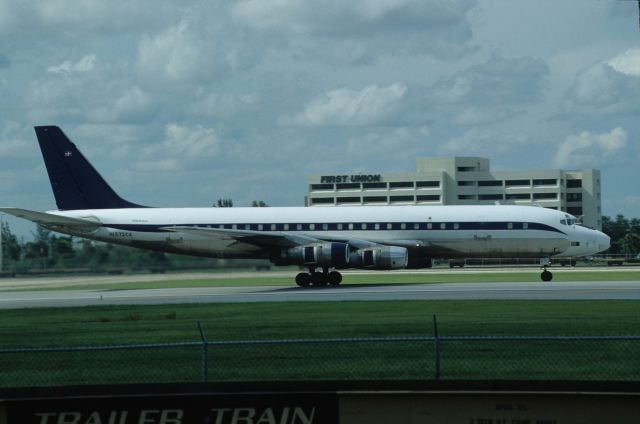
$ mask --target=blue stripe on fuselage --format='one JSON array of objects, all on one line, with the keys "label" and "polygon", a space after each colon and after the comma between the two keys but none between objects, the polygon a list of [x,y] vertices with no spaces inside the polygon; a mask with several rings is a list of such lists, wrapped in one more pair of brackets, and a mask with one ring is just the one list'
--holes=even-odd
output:
[{"label": "blue stripe on fuselage", "polygon": [[528,222],[345,222],[341,223],[264,223],[260,224],[236,223],[196,224],[167,224],[157,225],[135,224],[109,224],[104,226],[111,228],[122,230],[141,232],[168,232],[163,228],[175,226],[234,230],[294,232],[299,231],[382,231],[463,231],[532,230],[554,232],[566,235],[566,233],[552,226],[540,223]]}]

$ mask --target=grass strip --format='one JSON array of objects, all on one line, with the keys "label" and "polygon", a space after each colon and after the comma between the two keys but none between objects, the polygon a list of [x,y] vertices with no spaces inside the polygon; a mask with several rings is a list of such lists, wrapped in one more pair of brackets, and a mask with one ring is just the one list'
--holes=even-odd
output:
[{"label": "grass strip", "polygon": [[[201,322],[208,339],[212,341],[407,336],[433,336],[433,314],[437,315],[439,336],[569,336],[638,334],[640,323],[637,301],[520,301],[463,300],[453,301],[346,302],[209,304],[153,306],[121,306],[3,311],[3,319],[0,323],[0,348],[25,347],[116,345],[138,343],[196,342],[200,340],[196,323]],[[421,379],[434,377],[434,346],[431,341],[392,343],[320,343],[229,345],[211,347],[209,351],[209,381],[343,379]],[[441,345],[442,377],[452,379],[470,378],[597,379],[640,380],[640,342],[544,342],[448,341]],[[172,382],[196,382],[202,379],[202,346],[81,352],[0,354],[0,387],[31,385]]]}]

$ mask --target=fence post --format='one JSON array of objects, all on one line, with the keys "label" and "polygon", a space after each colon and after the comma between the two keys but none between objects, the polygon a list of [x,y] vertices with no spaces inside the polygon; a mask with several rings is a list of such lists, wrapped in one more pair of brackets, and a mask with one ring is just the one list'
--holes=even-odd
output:
[{"label": "fence post", "polygon": [[206,383],[208,382],[208,342],[202,328],[200,321],[197,321],[198,328],[203,344],[203,370],[202,368],[203,376],[203,382]]},{"label": "fence post", "polygon": [[435,313],[433,316],[433,320],[435,339],[435,379],[436,381],[440,380],[440,341],[438,333],[437,323],[437,319]]}]

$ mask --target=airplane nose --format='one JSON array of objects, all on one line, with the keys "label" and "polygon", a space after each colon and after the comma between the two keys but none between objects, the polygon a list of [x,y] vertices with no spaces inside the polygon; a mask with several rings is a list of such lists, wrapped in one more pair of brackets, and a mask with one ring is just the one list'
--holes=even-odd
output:
[{"label": "airplane nose", "polygon": [[600,236],[598,242],[599,252],[601,252],[607,250],[610,246],[610,237],[604,233],[600,232]]}]

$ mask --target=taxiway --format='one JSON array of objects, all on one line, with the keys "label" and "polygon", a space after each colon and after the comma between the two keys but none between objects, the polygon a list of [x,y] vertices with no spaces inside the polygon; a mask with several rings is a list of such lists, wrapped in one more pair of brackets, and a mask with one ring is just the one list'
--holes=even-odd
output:
[{"label": "taxiway", "polygon": [[472,299],[515,300],[640,300],[640,281],[603,281],[591,281],[536,283],[510,282],[423,284],[404,284],[346,285],[335,288],[292,288],[279,286],[187,288],[123,290],[63,290],[4,292],[0,294],[0,309],[9,309],[43,307],[70,307],[100,305],[140,305],[194,303],[216,303],[350,301],[431,300],[468,300]]}]

